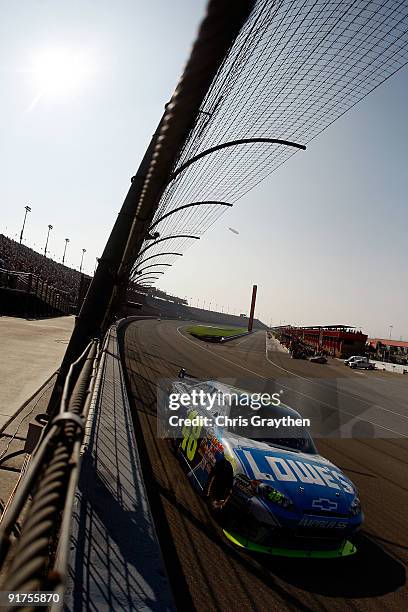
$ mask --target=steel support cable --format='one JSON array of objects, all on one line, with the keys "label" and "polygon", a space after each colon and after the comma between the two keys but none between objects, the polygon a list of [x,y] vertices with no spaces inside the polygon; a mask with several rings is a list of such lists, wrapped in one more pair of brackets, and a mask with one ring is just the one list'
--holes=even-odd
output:
[{"label": "steel support cable", "polygon": [[146,258],[142,261],[140,262],[138,257],[137,263],[138,261],[138,265],[141,265],[150,260],[160,255],[175,256],[183,256],[183,254],[182,253],[172,252],[166,252],[157,255],[153,255]]},{"label": "steel support cable", "polygon": [[[270,45],[270,50],[268,54],[262,53],[265,58],[263,65],[273,56],[274,72],[266,71],[264,73],[263,78],[259,79],[257,84],[253,87],[253,79],[248,80],[246,84],[246,91],[249,99],[254,99],[255,95],[258,101],[259,97],[256,93],[261,83],[267,78],[271,82],[275,82],[280,83],[279,75],[277,79],[279,67],[279,58],[282,56],[301,26],[305,23],[306,19],[310,19],[310,14],[317,3],[316,2],[304,12],[302,17],[301,12],[306,3],[302,5],[297,2],[294,5],[297,11],[291,16],[291,5],[286,2],[287,12],[291,18],[286,21],[286,27],[280,30],[280,23],[274,24],[276,34],[274,37],[274,45]],[[306,36],[297,41],[296,47],[291,55],[291,59],[294,55],[299,56],[303,52],[306,45],[310,45],[310,39]],[[269,93],[269,88],[265,87],[258,104],[262,105],[262,100],[268,99],[268,107],[270,100]],[[317,11],[317,15],[322,14],[326,7],[321,2],[321,8]],[[300,21],[293,30],[291,27],[295,22],[299,15]],[[289,70],[285,70],[286,73],[290,79],[290,74]],[[329,21],[330,15],[327,15],[325,21]],[[316,14],[312,20],[316,22]],[[280,50],[275,54],[276,49]],[[287,35],[291,29],[290,35]],[[239,102],[236,99],[235,103]],[[265,128],[265,122],[263,124]]]},{"label": "steel support cable", "polygon": [[[304,150],[307,148],[303,145],[289,141],[267,138],[250,138],[248,139],[241,139],[229,142],[222,143],[203,151],[187,161],[176,169],[169,178],[170,181],[173,180],[191,165],[206,156],[226,148],[249,144],[260,143],[276,144],[288,146]],[[170,211],[165,215],[163,217],[169,216],[178,210],[189,207],[189,205],[185,205],[184,207]],[[156,221],[150,228],[154,227],[159,221]]]},{"label": "steel support cable", "polygon": [[[402,26],[407,18],[407,10],[401,2],[370,2],[357,0],[347,3],[317,0],[313,2],[285,1],[273,3],[260,0],[222,65],[201,106],[199,116],[180,154],[178,164],[182,164],[198,151],[216,145],[223,140],[249,134],[266,135],[273,130],[281,139],[293,137],[308,142],[392,74],[406,63],[406,32]],[[232,201],[236,201],[293,155],[291,151],[270,149],[264,154],[254,147],[251,151],[240,150],[226,157],[213,155],[206,164],[199,162],[166,188],[158,205],[156,216],[165,214],[176,207],[182,197],[227,197]],[[172,232],[188,226],[201,235],[213,222],[218,213],[191,213],[166,221],[162,228]]]},{"label": "steel support cable", "polygon": [[[344,114],[370,93],[374,89],[370,89],[364,93],[362,92],[357,99],[353,104],[348,106],[344,109],[338,114],[334,115],[330,122],[324,126],[316,133],[306,141],[309,142],[318,136],[322,131],[326,129],[341,116]],[[369,77],[376,72],[375,65],[371,70],[371,72],[366,79],[367,82],[369,82]],[[338,105],[339,107],[339,102],[338,100],[332,103],[332,107],[335,111]],[[401,33],[400,37],[404,36],[408,31],[407,29]],[[348,94],[347,90],[342,98],[346,98]],[[311,126],[318,124],[319,120],[316,120]],[[386,77],[387,79],[391,77],[393,73]],[[342,89],[346,89],[347,85],[344,85]],[[272,172],[270,170],[266,175],[266,176]],[[382,83],[379,83],[375,88],[379,86]],[[277,166],[273,169],[276,170],[278,166]],[[396,69],[396,71],[400,69],[400,67]],[[390,48],[393,45],[389,45]]]},{"label": "steel support cable", "polygon": [[[190,137],[181,150],[177,160],[176,159],[175,166],[182,157],[186,155],[185,148],[186,148],[186,144],[191,146],[192,143],[195,144],[193,139]],[[162,214],[167,212],[166,198],[162,198],[160,202],[159,208]],[[197,118],[193,127],[191,131],[193,133],[197,126],[197,123],[203,115],[201,109],[198,114]],[[229,56],[226,56],[223,61],[219,69],[218,74],[214,80],[217,81],[218,76],[222,71],[223,67]],[[209,109],[210,114],[213,110]],[[215,103],[219,104],[219,100]],[[207,117],[209,112],[206,112]],[[208,98],[208,92],[206,98]],[[242,28],[245,29],[245,26]],[[211,86],[209,91],[211,90]]]},{"label": "steel support cable", "polygon": [[[184,146],[177,161],[177,163],[184,159],[193,155],[197,148],[195,138],[191,136]],[[203,106],[205,106],[207,101],[211,95],[214,85],[214,83],[218,83],[218,77],[220,74],[224,81],[227,77],[229,72],[234,69],[236,63],[230,63],[230,67],[227,75],[223,76],[223,70],[224,66],[228,60],[229,54],[224,60],[220,68],[217,76],[214,80],[209,90],[203,103]],[[257,18],[256,18],[250,29],[249,33],[246,34],[246,37],[250,37],[257,22]],[[162,203],[163,212],[167,212],[166,200],[165,197]],[[197,121],[192,131],[192,135],[196,133],[194,131],[197,127]],[[242,31],[246,31],[246,26],[244,26],[238,38],[242,35]],[[210,107],[207,111],[211,113],[210,119],[212,119],[212,110]],[[203,115],[198,114],[197,120]],[[232,46],[231,53],[234,48]],[[200,109],[200,113],[202,112]]]},{"label": "steel support cable", "polygon": [[[183,229],[194,223],[191,231],[194,233],[203,233],[206,229],[205,224],[205,220],[207,217],[211,218],[215,215],[219,215],[220,211],[214,210],[214,205],[218,204],[223,207],[232,207],[232,204],[226,202],[214,201],[207,201],[203,202],[197,202],[178,207],[170,211],[155,221],[150,228],[150,230],[159,223],[164,222],[160,230],[161,233],[168,233],[172,234],[171,228],[177,227]],[[202,214],[197,217],[194,214],[194,208],[196,205],[200,205],[200,211]],[[174,213],[182,213],[181,218],[183,222],[172,217]],[[140,264],[136,262],[133,269],[132,274],[133,276],[135,270]],[[181,215],[177,214],[177,218],[179,219]],[[204,226],[200,230],[200,225]],[[155,264],[157,266],[164,264]],[[189,219],[191,219],[191,223],[189,223]],[[165,264],[169,266],[172,264]]]},{"label": "steel support cable", "polygon": [[87,345],[83,352],[78,358],[78,359],[71,364],[65,383],[61,401],[60,409],[60,413],[67,411],[69,391],[70,391],[71,381],[75,370],[79,364],[81,364],[90,350],[92,345],[96,342],[93,340]]},{"label": "steel support cable", "polygon": [[[60,582],[56,590],[60,597],[60,603],[51,607],[54,612],[63,608],[63,601],[68,563],[68,556],[72,518],[72,512],[76,490],[79,478],[80,460],[80,452],[83,439],[78,436],[74,444],[71,460],[72,467],[67,488],[66,499],[59,536],[58,547],[54,569],[60,578]],[[102,374],[98,366],[98,359],[94,359],[92,373],[89,388],[93,391],[97,377],[101,378]],[[83,413],[84,423],[87,420],[91,404],[93,393],[89,392],[85,403]],[[109,339],[109,332],[105,339],[103,351],[106,351]]]},{"label": "steel support cable", "polygon": [[[203,100],[226,55],[253,7],[254,0],[236,0],[232,3],[227,0],[209,0],[207,14],[202,23],[188,62],[178,85],[167,107],[141,193],[136,211],[136,215],[148,220],[149,225],[158,206],[161,197],[168,182],[174,165],[186,140],[192,129]],[[135,222],[125,252],[119,274],[126,273],[133,263],[143,242],[145,227],[142,233],[137,233],[137,222]]]},{"label": "steel support cable", "polygon": [[[211,113],[210,120],[205,127],[208,132],[209,125],[214,118],[212,111],[212,103],[217,104],[217,110],[218,112],[220,97],[219,92],[222,91],[222,98],[225,102],[225,96],[228,96],[228,91],[225,95],[225,88],[233,73],[236,73],[239,68],[240,63],[244,61],[245,47],[241,40],[244,36],[244,41],[253,40],[257,40],[257,32],[264,27],[264,22],[259,23],[259,19],[267,17],[264,14],[271,5],[265,4],[262,6],[257,3],[253,12],[252,24],[250,19],[243,28],[234,46],[231,50],[229,55],[221,68],[217,79],[215,79],[203,103],[203,112],[207,112]],[[181,163],[196,153],[200,143],[195,131],[183,150],[179,162]],[[260,10],[257,9],[260,5]]]},{"label": "steel support cable", "polygon": [[53,437],[47,448],[49,456],[45,462],[21,531],[21,536],[16,544],[13,559],[6,578],[7,589],[26,592],[32,590],[46,590],[55,586],[54,582],[60,578],[51,574],[44,575],[49,555],[49,548],[51,536],[55,533],[57,519],[65,501],[66,488],[71,468],[70,460],[75,440],[82,433],[74,417],[78,418],[82,411],[89,392],[89,385],[97,350],[97,341],[94,341],[84,361],[84,365],[74,386],[68,406],[68,412],[62,412],[54,418],[59,420],[63,414],[68,418],[63,425],[59,435]]},{"label": "steel support cable", "polygon": [[[286,47],[291,39],[294,35],[299,29],[301,25],[306,20],[308,13],[305,13],[303,18],[292,33],[290,38],[287,38],[285,44],[281,45],[279,52],[275,58],[275,62],[283,52]],[[274,49],[276,49],[290,27],[290,22],[287,23],[286,29],[281,32],[280,37],[276,37],[275,47],[270,50],[263,61],[263,65],[265,65],[269,57],[271,57],[273,53]],[[252,90],[252,97],[254,97],[256,92],[263,80],[264,79],[258,79],[258,82]],[[300,14],[303,7],[306,3],[302,5],[300,3],[296,3],[298,8],[293,20]],[[252,76],[252,81],[246,85],[247,89],[246,91],[249,92],[250,84],[257,78]],[[241,92],[241,96],[235,98],[235,105],[238,104],[238,99],[242,100],[243,95]],[[264,97],[268,96],[268,89],[267,86],[264,90]],[[258,70],[258,76],[262,67],[257,66]],[[272,75],[268,75],[272,81],[275,76]],[[230,162],[230,166],[235,163],[231,158]],[[316,5],[318,0],[316,0],[313,6],[310,10]],[[264,129],[263,134],[267,133],[267,129]],[[320,11],[324,11],[324,7],[321,7]],[[209,173],[211,170],[211,166],[207,170]],[[243,132],[248,134],[248,129]],[[240,158],[244,157],[244,151]],[[233,114],[233,107],[231,113],[229,114]],[[224,132],[227,128],[225,125]],[[261,104],[261,102],[257,100],[258,103]],[[274,154],[272,152],[271,156]],[[222,139],[222,136],[219,137]],[[289,12],[289,6],[288,9]]]},{"label": "steel support cable", "polygon": [[226,0],[210,0],[206,17],[202,23],[188,62],[182,77],[171,100],[168,104],[155,141],[154,150],[141,190],[134,218],[118,271],[117,282],[113,288],[102,327],[106,327],[117,304],[125,292],[125,288],[130,276],[131,270],[142,244],[146,232],[156,210],[174,164],[184,143],[194,124],[199,108],[212,81],[253,6],[255,0],[235,0],[234,4]]},{"label": "steel support cable", "polygon": [[184,205],[175,208],[162,215],[159,216],[159,218],[153,220],[153,222],[149,229],[150,232],[156,225],[172,215],[177,212],[197,206],[212,205],[217,205],[230,207],[232,204],[226,202],[218,201],[201,201],[199,202],[194,202]]},{"label": "steel support cable", "polygon": [[143,279],[144,280],[150,279],[157,280],[158,280],[158,277],[154,276],[157,274],[163,275],[165,273],[162,271],[156,271],[153,273],[148,274],[148,273],[140,275],[140,276],[138,275],[134,278],[136,278],[139,280]]},{"label": "steel support cable", "polygon": [[179,234],[181,235],[168,236],[161,238],[160,238],[153,243],[150,243],[144,248],[139,252],[139,256],[143,255],[147,250],[154,247],[158,244],[165,241],[180,238],[196,239],[197,241],[200,237],[189,235],[185,235]]},{"label": "steel support cable", "polygon": [[[217,134],[218,140],[225,140],[228,127],[228,125],[225,121],[221,126],[221,130],[217,130]],[[241,103],[243,97],[242,92],[240,96],[236,96],[231,105],[230,114],[233,115],[234,113],[234,109],[237,104]],[[242,44],[238,39],[237,44],[242,46],[240,48],[237,55],[239,56],[239,54],[242,49],[249,40],[250,43],[251,39],[247,34]],[[262,62],[258,62],[257,68],[259,73],[261,69],[260,64]],[[237,60],[235,56],[232,62],[232,66],[234,66]],[[221,83],[218,88],[222,90],[223,85]],[[263,8],[261,11],[267,7],[267,4],[264,4]],[[216,165],[216,161],[214,160],[212,165]],[[256,37],[254,40],[258,40]],[[265,64],[266,60],[265,58],[264,62]],[[249,86],[247,83],[247,89]],[[245,135],[245,130],[243,134]],[[248,133],[247,129],[246,133]],[[225,84],[225,78],[224,81]],[[242,126],[245,127],[245,125]],[[205,102],[204,105],[205,107]],[[210,167],[211,169],[211,164]],[[198,171],[199,173],[199,168]]]},{"label": "steel support cable", "polygon": [[[296,47],[294,53],[291,53],[291,63],[285,68],[291,80],[294,76],[291,72],[292,67],[297,65],[298,58],[302,56],[302,65],[306,62],[308,58],[303,56],[306,50],[310,55],[315,52],[315,47],[310,51],[310,42],[316,38],[318,41],[318,46],[321,46],[324,41],[342,18],[341,16],[329,30],[325,31],[323,38],[318,27],[311,38],[305,37]],[[298,23],[296,27],[289,37],[287,37],[285,43],[282,47],[277,57],[275,57],[275,72],[269,75],[271,79],[275,79],[279,69],[276,61],[283,53],[290,44],[301,27],[305,22],[308,16],[308,12],[305,12],[302,20]],[[325,16],[325,22],[329,24],[335,12],[345,3],[340,0],[332,7],[331,13]],[[343,13],[343,18],[353,5],[361,0],[355,0],[349,4]],[[316,15],[324,15],[324,11],[327,5],[322,2],[319,10]],[[272,104],[280,92],[279,90],[272,100],[268,99],[268,103]],[[282,32],[282,37],[284,37],[290,26],[289,24],[286,31]],[[314,21],[317,22],[317,17],[315,14]],[[296,16],[292,20],[292,24],[295,20]],[[313,6],[318,5],[316,1]],[[298,73],[299,67],[295,73]],[[372,0],[366,0],[369,2]]]},{"label": "steel support cable", "polygon": [[[190,240],[188,236],[184,238],[180,238],[181,235],[177,235],[179,236],[174,237],[174,239],[176,243],[176,247],[177,249],[185,251],[184,246],[190,242]],[[160,254],[161,250],[161,249],[165,249],[165,245],[161,244],[156,244],[158,245],[151,245],[151,248],[157,253],[155,254]],[[197,236],[192,239],[200,239]]]},{"label": "steel support cable", "polygon": [[[1,525],[0,534],[0,547],[4,536],[8,542],[8,536],[17,520],[20,513],[33,485],[36,476],[41,466],[48,444],[59,429],[59,425],[52,423],[49,430],[47,426],[42,433],[36,447],[33,451],[29,468],[21,485],[13,498],[13,504],[10,504],[1,517],[0,521]],[[61,410],[63,410],[66,402],[67,393],[70,385],[70,381],[75,368],[85,357],[90,348],[92,343],[89,344],[80,357],[72,364],[65,383],[63,396],[61,404]],[[4,557],[3,554],[0,554],[0,566]]]},{"label": "steel support cable", "polygon": [[143,268],[135,270],[135,274],[138,275],[142,274],[145,270],[152,268],[163,266],[170,267],[173,265],[169,263],[161,262],[163,263],[152,264]]},{"label": "steel support cable", "polygon": [[[348,57],[353,56],[364,41],[362,41],[358,46],[354,46],[351,52]],[[377,26],[374,31],[368,33],[365,39],[372,37],[373,33],[378,29],[378,27],[382,26],[382,23]],[[363,25],[352,35],[357,36],[359,31],[363,30],[366,26],[364,22]],[[352,67],[348,66],[343,71],[352,76],[353,72],[349,69]],[[349,39],[347,39],[341,50],[337,50],[337,53],[340,52],[349,42]],[[321,83],[318,79],[314,78],[314,83],[321,85]],[[331,58],[330,58],[328,64],[332,61],[335,56],[333,53]],[[325,83],[330,82],[330,81],[325,74]],[[342,32],[338,35],[341,36],[345,31],[345,27]],[[343,58],[343,62],[347,60],[347,55],[346,58]],[[379,43],[376,41],[373,46]],[[361,56],[357,61],[361,61]],[[391,15],[392,16],[396,9],[395,9]],[[394,24],[391,29],[395,27]],[[326,65],[323,67],[325,68],[328,66]],[[386,33],[388,34],[391,30]],[[361,10],[360,12],[359,14],[361,14]],[[300,97],[297,99],[301,99]],[[337,55],[336,53],[336,59]]]},{"label": "steel support cable", "polygon": [[[228,207],[233,207],[231,203],[220,201],[213,201],[209,200],[207,201],[195,202],[182,206],[177,207],[172,209],[155,220],[151,228],[159,223],[165,222],[161,228],[161,233],[174,233],[175,230],[170,229],[174,227],[181,231],[187,227],[192,227],[192,232],[196,233],[199,231],[198,227],[205,224],[205,219],[219,212],[212,206],[217,205]],[[182,216],[173,217],[174,213],[182,212]],[[199,206],[199,209],[195,209],[195,206]]]},{"label": "steel support cable", "polygon": [[[297,47],[300,47],[301,49],[301,45],[297,44]],[[223,124],[225,126],[227,125],[224,121]],[[242,97],[241,99],[238,95],[237,99],[239,98],[241,101]],[[303,42],[301,41],[301,40],[297,42],[299,43]],[[307,37],[304,37],[305,41]],[[267,172],[263,171],[265,175],[265,173]],[[321,13],[321,8],[320,11]],[[304,15],[303,18],[304,20]],[[350,34],[349,37],[351,36]]]},{"label": "steel support cable", "polygon": [[[332,54],[331,58],[317,74],[313,74],[313,85],[315,90],[322,85],[328,86],[330,76],[337,69],[334,66],[329,74],[325,72],[329,64],[339,56],[337,55],[348,46],[350,40],[346,39],[342,47],[336,50],[336,54]],[[358,12],[349,23],[345,24],[343,30],[338,33],[335,39],[330,42],[333,47],[337,41],[342,39],[347,29],[359,19],[365,10],[372,2],[372,0],[367,0],[366,4]],[[363,44],[367,39],[371,38],[378,28],[383,26],[381,22],[374,30],[369,32],[363,41],[359,41],[359,45],[354,47],[350,50],[349,54],[342,58],[343,63],[355,56],[356,52]],[[313,64],[308,67],[308,72],[301,75],[303,80],[305,75],[311,72],[319,63],[320,58],[327,52],[324,48],[319,57],[316,57]],[[308,98],[312,99],[313,87],[311,91],[310,83],[306,83],[300,92],[297,91],[297,95],[304,93],[307,88]],[[323,42],[335,28],[336,24],[326,33],[324,38],[319,40],[318,47],[321,47]],[[344,73],[352,76],[351,66],[344,66]],[[343,19],[350,11],[352,6],[357,4],[359,0],[355,0],[353,4],[343,13]],[[364,30],[366,24],[362,24],[359,29],[354,31],[354,36],[358,36],[359,32]],[[286,97],[296,88],[295,80],[291,90],[286,93]],[[324,73],[324,83],[317,78]],[[305,115],[309,110],[302,107],[302,111]],[[280,107],[287,98],[283,98],[279,103]],[[312,49],[309,54],[309,58],[316,50]],[[372,47],[375,47],[378,41],[374,41]],[[362,57],[358,57],[357,63],[361,61]],[[301,103],[300,100],[302,100],[299,95],[299,99],[298,108]],[[294,77],[299,71],[299,67],[293,76]],[[392,16],[397,9],[394,9],[391,15]],[[307,61],[308,57],[304,60],[302,57],[302,61]],[[279,90],[275,97],[279,96]],[[391,28],[392,30],[395,26],[394,24]]]},{"label": "steel support cable", "polygon": [[60,428],[56,425],[51,427],[47,434],[43,439],[42,443],[37,452],[35,458],[31,460],[28,470],[6,513],[2,520],[0,531],[0,567],[1,567],[8,552],[11,543],[10,538],[10,534],[32,489],[34,480],[41,468],[48,446]]},{"label": "steel support cable", "polygon": [[[279,57],[288,43],[280,44],[290,26],[290,20],[286,20],[286,30],[283,30],[278,36],[274,37],[273,43],[270,47],[268,54],[262,53],[261,60],[256,62],[255,71],[251,73],[251,79],[245,85],[245,87],[240,96],[233,97],[229,108],[231,116],[239,114],[242,101],[249,92],[254,81],[257,83],[251,92],[253,97],[259,100],[259,96],[255,94],[262,86],[263,81],[266,77],[265,70],[263,78],[258,78],[266,64],[268,60],[274,53],[277,48],[280,49],[277,57]],[[290,13],[291,7],[296,5],[297,9],[295,17],[301,13],[301,11],[306,4],[308,0],[304,1],[303,5],[296,0],[292,4],[286,3],[286,11],[280,17],[282,24]],[[254,53],[253,45],[257,46],[262,36],[252,39],[247,36],[242,43],[242,46],[248,45],[247,55],[245,57],[249,59]],[[221,133],[216,137],[220,140],[225,140],[229,127],[227,122],[223,122]],[[243,136],[249,133],[249,127],[245,132],[245,124],[243,124],[244,131],[239,133]],[[269,17],[269,23],[273,18],[268,12],[265,18]],[[263,9],[271,8],[265,2]],[[234,82],[230,88],[229,95],[233,91]],[[267,96],[267,88],[264,88],[264,96]],[[268,23],[263,22],[265,27]],[[308,16],[306,12],[304,19]],[[279,22],[276,28],[279,29]],[[268,77],[273,78],[269,74]],[[275,10],[274,15],[277,14]],[[234,57],[234,64],[236,60]]]},{"label": "steel support cable", "polygon": [[[374,90],[370,90],[360,97],[350,106],[349,106],[342,112],[340,116],[352,108],[366,96]],[[408,28],[402,32],[400,36],[397,40],[404,36],[408,33]],[[386,49],[388,50],[390,48],[394,45],[396,41],[392,42]],[[375,72],[375,68],[371,68],[371,72],[368,76],[371,76]],[[392,72],[394,73],[389,74],[385,80],[387,80],[396,73]],[[335,120],[335,118],[332,122],[327,125],[324,129],[327,129]],[[382,83],[378,83],[374,89],[375,89],[385,81],[380,82]],[[346,88],[349,83],[348,82],[346,86],[345,84],[340,91]],[[317,134],[310,139],[311,140],[316,137],[319,134]],[[383,38],[385,38],[389,33],[388,31]],[[401,22],[406,19],[401,19],[399,23],[403,23]],[[345,99],[347,91],[343,96]],[[405,0],[402,0],[402,4],[403,4]],[[370,52],[368,51],[365,53],[367,54]],[[395,55],[398,51],[393,54]],[[365,79],[367,80],[367,75]],[[396,69],[399,70],[400,68]]]},{"label": "steel support cable", "polygon": [[[285,161],[285,159],[280,159],[282,160],[278,163],[274,162],[275,164],[275,168]],[[265,169],[263,169],[262,172],[264,175],[269,172],[267,168]],[[246,190],[245,191],[249,190],[249,189],[251,186],[252,185],[248,185]],[[254,176],[258,173],[254,172],[251,174]],[[204,179],[202,180],[206,180],[206,174],[204,174]],[[177,195],[179,195],[180,191],[178,188]],[[301,48],[302,47],[298,44],[297,47]],[[331,60],[333,53],[330,57]],[[299,42],[297,43],[301,42],[303,41],[297,41]],[[261,176],[259,173],[258,176]],[[242,195],[242,190],[241,193],[240,195]],[[244,182],[244,178],[243,181],[241,182]],[[223,124],[226,125],[226,123]],[[191,173],[188,174],[191,175]],[[304,38],[306,38],[305,36]],[[276,159],[278,159],[277,157]],[[320,11],[321,13],[321,10]],[[314,16],[313,17],[314,19]],[[318,28],[317,29],[318,31]],[[344,28],[343,29],[344,31]],[[309,39],[310,41],[310,38]]]}]

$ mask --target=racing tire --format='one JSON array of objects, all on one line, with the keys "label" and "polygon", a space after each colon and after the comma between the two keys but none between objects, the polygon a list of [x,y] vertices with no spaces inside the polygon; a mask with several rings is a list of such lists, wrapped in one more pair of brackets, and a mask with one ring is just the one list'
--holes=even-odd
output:
[{"label": "racing tire", "polygon": [[180,444],[180,440],[179,440],[176,438],[170,438],[169,441],[170,448],[173,454],[176,455],[177,455],[178,448]]},{"label": "racing tire", "polygon": [[223,460],[217,463],[209,477],[207,488],[207,502],[211,513],[219,519],[224,518],[232,492],[233,480],[233,470],[231,465],[228,460]]}]

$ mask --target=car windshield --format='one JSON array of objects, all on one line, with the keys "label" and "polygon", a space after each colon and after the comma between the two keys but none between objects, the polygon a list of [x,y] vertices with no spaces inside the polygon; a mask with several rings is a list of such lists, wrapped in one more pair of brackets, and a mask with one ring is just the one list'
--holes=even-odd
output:
[{"label": "car windshield", "polygon": [[317,450],[307,429],[302,426],[289,426],[282,423],[277,426],[267,425],[265,420],[270,419],[280,419],[283,417],[292,416],[292,418],[300,418],[295,414],[290,414],[283,406],[263,406],[257,410],[252,409],[251,407],[238,405],[235,400],[231,405],[227,430],[241,437],[262,442],[273,446],[277,446],[290,449],[299,452],[311,454],[317,454]]}]

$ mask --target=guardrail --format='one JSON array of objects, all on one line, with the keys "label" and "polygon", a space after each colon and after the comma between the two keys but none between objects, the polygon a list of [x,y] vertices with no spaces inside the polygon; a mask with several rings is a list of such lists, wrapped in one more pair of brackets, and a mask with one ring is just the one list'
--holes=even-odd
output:
[{"label": "guardrail", "polygon": [[[38,591],[57,592],[60,604],[52,608],[61,609],[65,580],[72,509],[80,464],[80,451],[86,419],[89,409],[96,375],[99,352],[99,340],[92,340],[76,362],[71,365],[65,384],[61,403],[58,412],[51,416],[34,450],[27,470],[0,520],[0,567],[11,557],[3,584],[8,591],[31,592]],[[24,520],[19,539],[13,544],[12,534],[18,519],[24,512]]]},{"label": "guardrail", "polygon": [[27,295],[34,295],[51,308],[64,314],[69,314],[70,310],[70,306],[69,293],[65,291],[58,289],[36,274],[8,270],[0,268],[0,288],[19,291]]},{"label": "guardrail", "polygon": [[381,370],[402,374],[408,374],[408,365],[404,365],[396,364],[388,362],[383,362],[370,359],[370,363],[374,363],[377,370]]}]

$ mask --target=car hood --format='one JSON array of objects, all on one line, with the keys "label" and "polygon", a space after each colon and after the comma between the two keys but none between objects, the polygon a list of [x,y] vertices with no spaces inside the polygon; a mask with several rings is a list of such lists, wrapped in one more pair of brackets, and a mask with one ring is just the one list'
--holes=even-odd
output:
[{"label": "car hood", "polygon": [[286,494],[298,508],[313,514],[330,514],[331,512],[345,514],[349,513],[350,505],[356,494],[356,489],[348,477],[338,468],[329,461],[320,455],[306,454],[251,440],[244,439],[228,434],[223,437],[224,455],[231,463],[236,474],[243,474],[252,480],[257,480],[267,484]]}]

